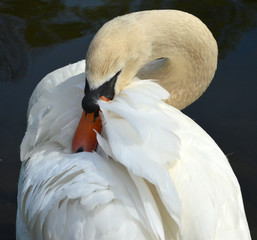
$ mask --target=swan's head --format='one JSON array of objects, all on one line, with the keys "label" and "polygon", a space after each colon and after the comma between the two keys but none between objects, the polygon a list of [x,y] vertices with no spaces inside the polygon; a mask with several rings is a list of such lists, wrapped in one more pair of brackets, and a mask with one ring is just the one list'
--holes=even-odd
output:
[{"label": "swan's head", "polygon": [[[89,47],[86,58],[86,66],[85,95],[82,101],[82,107],[84,111],[81,121],[84,119],[90,119],[90,121],[95,123],[91,125],[90,130],[88,128],[88,123],[83,125],[87,125],[84,131],[79,130],[79,136],[78,138],[77,131],[73,140],[72,152],[87,151],[95,150],[97,143],[90,138],[90,140],[85,140],[85,136],[90,132],[90,136],[95,135],[94,129],[101,129],[101,121],[99,120],[99,108],[97,104],[99,99],[106,100],[106,101],[111,100],[123,89],[131,82],[145,61],[145,52],[139,50],[143,48],[138,45],[142,43],[142,39],[138,39],[139,34],[135,34],[137,27],[125,28],[123,27],[127,24],[133,24],[133,21],[128,21],[124,16],[121,18],[116,18],[104,25],[95,36]],[[143,47],[144,51],[146,46]],[[79,124],[80,129],[81,124]]]},{"label": "swan's head", "polygon": [[147,61],[151,52],[149,48],[151,44],[147,41],[145,36],[141,29],[141,25],[137,24],[135,14],[130,14],[124,16],[115,18],[103,25],[101,29],[97,33],[89,46],[86,58],[86,69],[87,83],[90,89],[95,90],[108,85],[108,82],[117,81],[113,84],[114,90],[114,95],[117,95],[123,88],[129,84],[138,71]]}]

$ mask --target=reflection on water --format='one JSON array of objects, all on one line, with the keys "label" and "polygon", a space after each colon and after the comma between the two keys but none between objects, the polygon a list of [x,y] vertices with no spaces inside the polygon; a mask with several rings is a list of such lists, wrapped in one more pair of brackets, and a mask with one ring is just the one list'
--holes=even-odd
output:
[{"label": "reflection on water", "polygon": [[216,39],[218,39],[220,50],[222,52],[232,48],[237,44],[240,39],[241,32],[247,31],[256,26],[256,3],[249,1],[230,0],[216,1],[183,1],[179,0],[173,1],[168,0],[160,1],[142,1],[134,0],[120,1],[116,0],[90,1],[79,0],[73,1],[56,0],[40,1],[22,0],[24,1],[4,1],[1,5],[1,13],[18,17],[26,21],[25,38],[31,47],[47,45],[83,36],[86,33],[95,33],[102,24],[112,18],[119,15],[134,11],[150,9],[169,9],[173,8],[189,12],[197,16],[204,21],[213,33]]},{"label": "reflection on water", "polygon": [[[0,13],[7,15],[1,16],[0,23],[0,29],[3,34],[1,39],[0,72],[0,80],[22,79],[20,77],[16,77],[17,73],[23,69],[26,61],[24,49],[25,45],[22,38],[22,33],[30,48],[41,46],[47,46],[83,36],[89,33],[95,33],[100,27],[104,23],[115,16],[122,15],[129,12],[147,9],[166,9],[173,8],[189,12],[197,16],[205,22],[214,35],[218,42],[219,48],[219,54],[223,57],[228,50],[234,49],[240,40],[242,33],[248,31],[256,26],[256,3],[237,1],[233,0],[229,1],[183,1],[179,0],[173,1],[168,0],[160,1],[119,1],[115,0],[97,1],[85,1],[81,0],[71,1],[64,0],[46,1],[36,1],[26,0],[22,1],[3,1],[0,6]],[[10,40],[7,45],[6,41]],[[17,18],[11,17],[16,16]]]},{"label": "reflection on water", "polygon": [[[253,90],[256,85],[256,67],[257,51],[256,47],[257,31],[249,32],[257,27],[257,1],[221,0],[164,0],[160,1],[152,0],[147,1],[139,0],[94,0],[90,1],[80,0],[29,0],[17,1],[2,0],[0,4],[0,94],[0,130],[1,134],[0,155],[0,225],[0,235],[8,239],[14,239],[14,226],[16,207],[16,195],[19,164],[18,147],[25,131],[25,116],[28,99],[36,83],[47,73],[58,67],[79,60],[84,57],[88,45],[93,35],[100,27],[104,23],[112,18],[129,12],[150,9],[178,9],[192,13],[202,19],[213,33],[218,42],[220,62],[214,83],[210,87],[206,94],[198,101],[186,110],[187,114],[197,121],[219,144],[228,156],[241,184],[245,200],[246,209],[253,236],[257,236],[257,218],[254,213],[256,209],[256,194],[251,190],[256,188],[256,179],[255,175],[256,163],[254,158],[257,154],[253,143],[256,139],[256,113],[252,102],[256,101]],[[246,84],[242,87],[242,78]]]},{"label": "reflection on water", "polygon": [[27,46],[23,40],[23,36],[30,48],[42,46],[47,46],[83,36],[90,33],[95,33],[100,27],[104,23],[115,16],[122,15],[129,12],[147,9],[177,9],[189,12],[197,16],[205,22],[214,35],[218,42],[220,57],[223,57],[227,51],[234,49],[240,40],[242,33],[250,30],[256,26],[256,14],[257,4],[253,2],[230,0],[232,1],[183,1],[179,0],[173,1],[168,0],[158,1],[141,1],[135,0],[119,1],[115,0],[97,1],[86,1],[82,0],[70,1],[66,0],[44,1],[38,1],[25,0],[21,1],[3,1],[0,6],[0,13],[5,14],[0,17],[0,28],[2,36],[0,43],[0,80],[8,80],[21,79],[20,72],[25,69],[26,55],[24,50]]},{"label": "reflection on water", "polygon": [[12,16],[0,15],[0,30],[1,34],[0,41],[0,81],[7,81],[19,79],[20,80],[26,69],[26,61],[27,63],[26,57],[27,53],[26,52],[25,42],[23,36],[23,31],[25,27],[24,21],[22,19],[18,18]]}]

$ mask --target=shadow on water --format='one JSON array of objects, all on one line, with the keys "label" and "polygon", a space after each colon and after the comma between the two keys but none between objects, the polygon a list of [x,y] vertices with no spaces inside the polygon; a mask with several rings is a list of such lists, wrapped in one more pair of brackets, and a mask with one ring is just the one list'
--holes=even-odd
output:
[{"label": "shadow on water", "polygon": [[1,134],[0,155],[0,235],[8,239],[14,239],[15,231],[16,198],[18,174],[20,165],[19,158],[19,145],[25,131],[27,103],[33,89],[43,76],[57,68],[84,58],[89,43],[93,36],[102,24],[116,16],[135,11],[150,9],[177,9],[189,12],[199,17],[212,31],[219,45],[219,67],[214,81],[204,95],[194,104],[184,111],[185,113],[198,122],[218,143],[228,157],[235,172],[240,182],[245,202],[245,206],[253,238],[257,236],[256,200],[256,179],[255,174],[256,164],[256,148],[253,144],[256,140],[257,127],[256,122],[257,117],[254,102],[256,102],[256,68],[257,50],[256,46],[257,34],[257,1],[221,0],[179,0],[167,1],[151,0],[147,1],[139,0],[97,0],[93,1],[75,0],[71,1],[65,0],[37,0],[11,1],[3,0],[0,4],[0,97],[0,130]]},{"label": "shadow on water", "polygon": [[25,1],[3,1],[0,6],[0,13],[2,14],[0,20],[0,27],[2,35],[0,43],[0,80],[5,80],[22,79],[20,72],[26,71],[26,48],[33,48],[37,47],[48,46],[84,36],[86,34],[93,34],[99,29],[102,24],[116,16],[135,11],[150,9],[177,9],[189,12],[200,18],[211,30],[218,42],[220,57],[224,57],[228,51],[235,49],[240,40],[243,33],[253,29],[256,25],[256,11],[257,7],[255,1],[242,1],[226,0],[214,1],[210,0],[194,1],[185,0],[165,1],[138,1],[134,0],[120,1],[115,0],[97,1],[85,1],[79,0],[71,2],[67,0],[41,1],[23,0]]}]

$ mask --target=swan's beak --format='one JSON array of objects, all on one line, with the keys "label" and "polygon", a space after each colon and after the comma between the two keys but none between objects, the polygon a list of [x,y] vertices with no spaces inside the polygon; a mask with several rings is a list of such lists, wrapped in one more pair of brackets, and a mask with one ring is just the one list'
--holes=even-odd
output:
[{"label": "swan's beak", "polygon": [[95,150],[97,146],[96,131],[101,134],[102,124],[101,119],[99,114],[98,112],[98,116],[95,116],[95,113],[85,113],[85,111],[83,111],[80,121],[72,141],[72,152],[80,152],[85,151],[90,152],[95,151]]}]

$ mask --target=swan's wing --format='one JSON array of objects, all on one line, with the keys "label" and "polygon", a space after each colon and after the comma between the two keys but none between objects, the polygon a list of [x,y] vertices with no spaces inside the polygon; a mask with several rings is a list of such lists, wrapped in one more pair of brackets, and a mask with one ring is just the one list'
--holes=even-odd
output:
[{"label": "swan's wing", "polygon": [[[155,218],[157,225],[160,218],[153,199],[150,194],[145,193],[145,199],[150,206],[147,210],[144,208],[138,187],[133,182],[126,168],[112,160],[104,159],[95,153],[62,154],[53,150],[53,146],[49,145],[37,150],[28,161],[23,163],[20,179],[20,183],[19,200],[21,203],[18,210],[19,216],[24,222],[32,239],[126,239],[163,239],[158,236],[158,231],[154,234],[148,218],[152,214],[145,211],[151,211]],[[145,183],[141,183],[141,190],[147,189]]]},{"label": "swan's wing", "polygon": [[213,140],[194,122],[179,111],[161,102],[160,98],[165,98],[167,94],[160,86],[152,82],[140,81],[132,84],[128,87],[111,102],[98,101],[103,114],[105,136],[98,135],[98,141],[108,154],[127,168],[129,172],[150,182],[150,188],[160,210],[167,239],[171,236],[175,239],[181,232],[183,239],[251,239],[244,211],[240,188],[236,178],[225,156]]},{"label": "swan's wing", "polygon": [[34,91],[30,99],[28,110],[27,123],[27,129],[21,145],[21,161],[25,160],[29,158],[35,147],[39,144],[43,144],[46,142],[57,142],[65,152],[70,152],[71,148],[71,139],[74,133],[82,112],[81,105],[81,101],[83,97],[83,93],[85,78],[85,74],[83,73],[85,66],[85,61],[80,61],[80,62],[66,66],[66,67],[56,70],[43,78]]},{"label": "swan's wing", "polygon": [[181,139],[181,160],[169,170],[171,178],[175,185],[181,200],[181,207],[184,211],[182,217],[182,229],[185,239],[195,236],[196,239],[213,239],[217,240],[228,239],[251,239],[248,225],[245,214],[240,187],[231,167],[226,157],[210,136],[192,120],[176,109],[163,105],[162,108],[165,113],[179,123],[179,127],[173,131]]},{"label": "swan's wing", "polygon": [[38,84],[31,95],[28,107],[28,115],[30,111],[32,106],[38,101],[41,96],[50,91],[60,84],[71,78],[77,78],[75,77],[81,74],[81,75],[85,76],[85,60],[82,60],[78,62],[73,64],[71,64],[66,66],[58,69],[46,75]]},{"label": "swan's wing", "polygon": [[111,102],[98,101],[103,115],[103,132],[102,136],[98,135],[98,141],[101,146],[111,157],[125,166],[128,170],[131,176],[138,176],[134,180],[135,184],[138,184],[136,179],[140,179],[147,183],[150,190],[158,206],[161,216],[166,239],[179,239],[180,235],[180,219],[181,215],[180,208],[180,203],[176,188],[170,178],[168,169],[172,165],[179,159],[180,139],[172,132],[171,128],[176,128],[176,123],[161,111],[160,104],[162,104],[161,98],[168,97],[168,93],[163,89],[154,83],[139,81],[128,87]]}]

